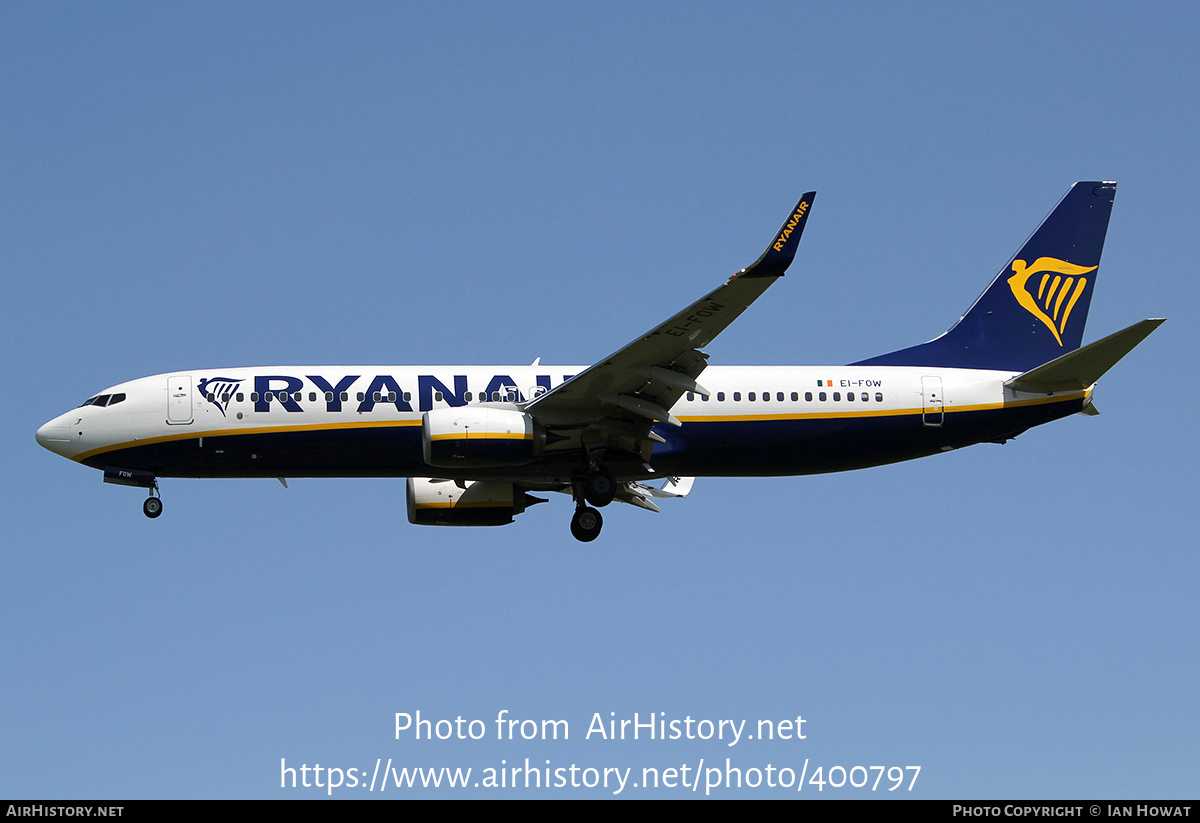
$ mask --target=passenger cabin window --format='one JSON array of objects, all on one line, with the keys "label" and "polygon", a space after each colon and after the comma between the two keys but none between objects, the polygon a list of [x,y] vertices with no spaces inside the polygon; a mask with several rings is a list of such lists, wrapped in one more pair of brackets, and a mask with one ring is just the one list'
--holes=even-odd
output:
[{"label": "passenger cabin window", "polygon": [[819,401],[823,402],[827,400],[827,394],[824,392],[820,392],[818,395]]},{"label": "passenger cabin window", "polygon": [[693,402],[695,398],[694,393],[692,392],[687,392],[686,397],[687,401],[689,402]]},{"label": "passenger cabin window", "polygon": [[[784,392],[777,392],[776,399],[780,402],[784,401]],[[797,399],[796,398],[793,392],[793,400]]]},{"label": "passenger cabin window", "polygon": [[332,391],[326,391],[324,394],[324,398],[327,403],[333,401],[334,396]]},{"label": "passenger cabin window", "polygon": [[240,402],[244,402],[244,394],[240,392],[236,393],[236,401],[240,403]]},{"label": "passenger cabin window", "polygon": [[723,392],[718,392],[717,394],[717,398],[718,402],[724,402],[725,400],[725,393]]},{"label": "passenger cabin window", "polygon": [[806,392],[805,395],[805,401],[810,402],[813,400],[813,396],[812,392]]},{"label": "passenger cabin window", "polygon": [[741,393],[739,392],[734,392],[733,395],[733,399],[735,402],[741,400]]},{"label": "passenger cabin window", "polygon": [[883,402],[883,394],[879,392],[877,392],[875,396],[876,402]]}]

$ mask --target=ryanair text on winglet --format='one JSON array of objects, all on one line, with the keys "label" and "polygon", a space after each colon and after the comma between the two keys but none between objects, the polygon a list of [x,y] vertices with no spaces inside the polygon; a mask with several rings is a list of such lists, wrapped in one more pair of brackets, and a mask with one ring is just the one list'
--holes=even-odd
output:
[{"label": "ryanair text on winglet", "polygon": [[803,216],[809,208],[809,201],[802,201],[797,207],[795,211],[781,231],[772,247],[777,251],[782,251],[783,247]]}]

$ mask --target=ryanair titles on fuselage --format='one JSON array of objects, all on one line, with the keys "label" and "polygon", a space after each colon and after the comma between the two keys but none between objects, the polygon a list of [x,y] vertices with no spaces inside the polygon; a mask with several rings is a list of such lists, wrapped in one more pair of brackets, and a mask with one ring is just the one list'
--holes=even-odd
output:
[{"label": "ryanair titles on fuselage", "polygon": [[[481,372],[448,375],[388,373],[370,375],[335,373],[296,375],[275,371],[247,376],[228,376],[231,370],[198,376],[195,384],[200,397],[225,416],[233,403],[244,409],[247,400],[254,413],[268,413],[274,409],[294,413],[309,411],[372,413],[380,405],[408,413],[421,413],[442,405],[456,407],[483,402],[526,402],[574,376],[526,373],[492,374]],[[751,375],[741,368],[735,385],[727,387],[713,398],[722,402],[728,392],[735,403],[741,401],[741,392],[759,392],[764,402],[774,397],[777,402],[783,401],[784,387],[794,403],[806,389],[881,389],[885,381],[878,377],[830,376],[832,369],[800,373]],[[755,394],[748,394],[748,401],[755,401]]]},{"label": "ryanair titles on fuselage", "polygon": [[[308,374],[305,378],[281,374],[260,374],[253,377],[253,388],[241,385],[245,379],[218,378],[223,392],[219,394],[202,388],[215,378],[203,378],[196,382],[202,394],[224,413],[233,394],[251,392],[254,412],[269,412],[273,403],[279,403],[286,412],[302,412],[303,392],[314,387],[320,393],[316,396],[328,413],[352,409],[359,413],[369,413],[378,405],[389,405],[402,412],[427,411],[434,408],[435,394],[441,394],[437,399],[451,406],[468,405],[468,375],[453,374],[451,387],[434,375],[417,375],[416,407],[412,403],[411,383],[406,387],[391,374],[378,374],[368,378],[357,374],[344,375],[334,380],[318,374]],[[510,375],[500,374],[491,376],[485,388],[472,395],[472,399],[525,401],[530,400]],[[543,374],[535,376],[533,385],[525,388],[535,395],[549,390],[553,384],[551,375]],[[569,379],[573,375],[563,375],[563,381]]]}]

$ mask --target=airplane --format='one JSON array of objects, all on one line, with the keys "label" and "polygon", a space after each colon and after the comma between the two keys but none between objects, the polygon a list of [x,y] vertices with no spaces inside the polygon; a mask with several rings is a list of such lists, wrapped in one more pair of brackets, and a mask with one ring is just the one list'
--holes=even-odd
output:
[{"label": "airplane", "polygon": [[407,477],[407,516],[414,525],[493,526],[509,524],[547,492],[569,493],[576,504],[570,531],[581,542],[593,541],[603,528],[600,510],[615,500],[657,512],[656,500],[686,497],[695,477],[801,475],[858,469],[922,457],[985,442],[1002,443],[1037,425],[1076,413],[1097,414],[1091,400],[1097,380],[1165,320],[1149,318],[1086,346],[1080,347],[1116,189],[1115,182],[1076,182],[953,328],[928,342],[842,366],[708,366],[707,346],[789,269],[808,220],[816,192],[804,194],[761,256],[710,293],[620,349],[589,367],[532,365],[504,367],[295,366],[201,369],[165,373],[111,386],[37,429],[36,440],[48,450],[104,472],[104,482],[148,489],[142,511],[152,519],[163,513],[158,479],[177,477],[291,478],[306,477]]}]

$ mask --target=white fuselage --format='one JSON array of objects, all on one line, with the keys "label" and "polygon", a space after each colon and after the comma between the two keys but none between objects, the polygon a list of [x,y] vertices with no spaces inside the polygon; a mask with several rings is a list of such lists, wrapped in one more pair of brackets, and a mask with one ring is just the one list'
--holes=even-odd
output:
[{"label": "white fuselage", "polygon": [[[361,476],[377,464],[385,477],[436,473],[423,465],[414,439],[396,437],[398,430],[419,432],[424,411],[483,402],[520,405],[584,369],[580,366],[536,366],[503,367],[293,366],[205,369],[151,376],[113,386],[96,396],[107,399],[107,405],[86,405],[59,416],[39,429],[38,442],[62,455],[98,467],[112,459],[117,466],[149,445],[185,444],[191,459],[160,458],[151,469],[162,475],[220,476],[221,460],[198,460],[208,437],[211,451],[243,440],[259,442],[306,433],[376,435],[380,444],[409,445],[383,463],[363,463],[360,448],[340,467],[336,454],[324,454],[312,466],[290,463],[287,468],[294,476]],[[723,431],[734,432],[758,470],[766,474],[793,474],[813,471],[785,449],[771,465],[771,442],[808,429],[836,435],[844,447],[852,447],[856,430],[865,432],[890,419],[922,441],[937,433],[958,434],[946,440],[953,448],[967,431],[955,422],[970,412],[1001,412],[1083,398],[1085,392],[1033,395],[1014,393],[1003,385],[1012,372],[941,368],[828,366],[711,366],[699,382],[710,394],[686,393],[671,410],[682,427],[655,426],[675,444],[671,473],[746,474],[741,458],[726,472],[703,455],[706,448],[724,443]],[[230,468],[230,476],[276,475],[279,462],[250,450],[247,460]],[[872,460],[870,455],[856,455],[851,464],[894,461],[892,449]],[[699,459],[696,472],[688,471],[688,453]],[[754,438],[755,424],[776,424],[761,429],[764,439]],[[673,449],[656,447],[654,455],[671,453]],[[253,464],[262,458],[262,473]]]}]

